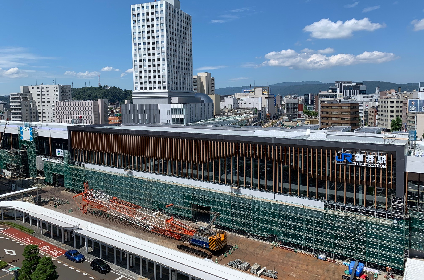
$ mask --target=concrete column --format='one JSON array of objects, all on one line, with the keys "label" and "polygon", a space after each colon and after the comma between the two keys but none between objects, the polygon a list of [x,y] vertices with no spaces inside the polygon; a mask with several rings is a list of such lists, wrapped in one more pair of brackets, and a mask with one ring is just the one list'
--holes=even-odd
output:
[{"label": "concrete column", "polygon": [[74,237],[74,248],[76,248],[76,237],[77,239],[76,234],[75,232],[73,233]]},{"label": "concrete column", "polygon": [[106,245],[105,250],[105,255],[108,256],[108,247],[106,244],[105,247]]},{"label": "concrete column", "polygon": [[1,208],[1,216],[2,222],[4,219],[4,215],[3,208]]},{"label": "concrete column", "polygon": [[126,256],[127,254],[127,270],[129,270],[129,255],[127,252]]},{"label": "concrete column", "polygon": [[160,266],[160,277],[162,280],[163,275],[162,277],[162,264],[158,265]]},{"label": "concrete column", "polygon": [[62,227],[61,231],[62,229],[62,243],[65,243],[64,230]]},{"label": "concrete column", "polygon": [[157,279],[156,276],[156,262],[154,262],[154,279],[156,280]]},{"label": "concrete column", "polygon": [[142,276],[142,260],[143,260],[141,256],[140,257],[140,276]]},{"label": "concrete column", "polygon": [[59,238],[59,226],[56,226],[56,227],[57,234],[56,234]]},{"label": "concrete column", "polygon": [[101,260],[102,258],[102,245],[99,241],[100,258]]},{"label": "concrete column", "polygon": [[171,267],[169,267],[169,280],[172,280],[172,274]]},{"label": "concrete column", "polygon": [[123,255],[122,257],[123,253],[121,249],[120,250],[120,262],[122,262],[122,261]]},{"label": "concrete column", "polygon": [[114,264],[116,265],[117,261],[116,258],[117,260],[116,255],[116,249],[114,246]]},{"label": "concrete column", "polygon": [[37,217],[37,230],[39,227],[39,219]]},{"label": "concrete column", "polygon": [[133,267],[133,255],[129,254],[130,263],[130,267]]},{"label": "concrete column", "polygon": [[85,250],[87,254],[88,252],[88,240],[86,236],[85,238]]},{"label": "concrete column", "polygon": [[25,214],[26,213],[22,212],[23,216],[22,218],[22,222],[25,223]]},{"label": "concrete column", "polygon": [[52,240],[54,236],[53,235],[53,224],[51,224],[51,229],[50,231],[51,235]]},{"label": "concrete column", "polygon": [[80,239],[79,244],[80,248],[82,245],[82,235],[80,235],[80,238],[79,241]]},{"label": "concrete column", "polygon": [[146,273],[148,273],[148,267],[149,261],[150,260],[146,259]]},{"label": "concrete column", "polygon": [[189,280],[192,280],[192,276],[190,274],[189,276]]},{"label": "concrete column", "polygon": [[43,233],[43,222],[41,219],[40,224],[40,232],[42,236]]},{"label": "concrete column", "polygon": [[17,220],[17,216],[16,209],[14,209],[14,212],[15,220]]},{"label": "concrete column", "polygon": [[33,217],[29,216],[29,221],[31,227],[32,225],[32,218]]}]

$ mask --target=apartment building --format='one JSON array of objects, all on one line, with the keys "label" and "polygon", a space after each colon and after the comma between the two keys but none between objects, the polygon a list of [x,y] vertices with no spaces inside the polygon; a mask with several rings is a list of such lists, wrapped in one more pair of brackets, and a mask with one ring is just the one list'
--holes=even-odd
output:
[{"label": "apartment building", "polygon": [[214,115],[219,115],[220,113],[220,100],[221,100],[220,96],[215,94],[215,81],[214,77],[211,76],[211,73],[205,72],[201,72],[203,73],[197,73],[199,74],[193,76],[193,91],[197,93],[203,93],[207,95],[211,98],[214,105]]},{"label": "apartment building", "polygon": [[100,99],[96,101],[79,101],[75,100],[71,101],[56,101],[55,112],[55,122],[59,123],[78,124],[86,124],[90,125],[95,124],[108,124],[108,99]]},{"label": "apartment building", "polygon": [[12,121],[33,122],[38,121],[38,116],[36,108],[36,103],[32,100],[31,96],[28,92],[24,93],[20,92],[21,93],[10,93],[10,99],[11,119]]},{"label": "apartment building", "polygon": [[350,126],[352,130],[354,130],[360,127],[359,110],[359,103],[339,101],[324,101],[321,103],[320,120],[320,124],[321,128],[333,127],[338,126]]},{"label": "apartment building", "polygon": [[133,74],[134,88],[133,97],[134,103],[140,103],[153,102],[150,100],[136,100],[139,99],[164,99],[159,103],[169,103],[168,99],[171,93],[188,93],[193,91],[192,32],[192,23],[191,16],[181,10],[179,0],[163,0],[147,3],[131,5],[131,18],[133,66]]}]

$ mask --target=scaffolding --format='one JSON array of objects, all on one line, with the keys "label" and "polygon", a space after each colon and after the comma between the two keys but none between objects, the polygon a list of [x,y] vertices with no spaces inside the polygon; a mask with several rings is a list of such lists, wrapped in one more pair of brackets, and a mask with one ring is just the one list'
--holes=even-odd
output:
[{"label": "scaffolding", "polygon": [[241,196],[203,189],[189,185],[174,184],[160,181],[86,169],[81,167],[66,164],[62,164],[45,161],[44,166],[46,181],[52,183],[54,173],[64,175],[65,187],[76,192],[80,192],[85,181],[95,189],[148,209],[164,211],[166,205],[170,202],[183,207],[174,207],[166,208],[167,213],[188,219],[193,219],[192,205],[198,205],[211,208],[211,211],[220,213],[220,219],[215,224],[222,228],[257,238],[278,241],[285,245],[303,250],[312,251],[316,254],[323,253],[341,259],[354,258],[375,266],[383,268],[388,266],[403,272],[405,253],[409,245],[409,221],[367,217],[357,213],[344,212],[336,210],[318,210],[250,197]]}]

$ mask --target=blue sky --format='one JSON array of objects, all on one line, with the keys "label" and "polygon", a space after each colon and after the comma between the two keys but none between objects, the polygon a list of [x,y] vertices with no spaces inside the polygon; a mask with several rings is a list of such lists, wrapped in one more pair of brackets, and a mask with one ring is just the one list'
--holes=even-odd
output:
[{"label": "blue sky", "polygon": [[[181,9],[193,17],[193,54],[194,72],[210,71],[216,80],[216,87],[239,86],[256,83],[263,85],[286,81],[314,80],[331,83],[336,80],[381,80],[401,83],[422,81],[424,77],[424,0],[369,0],[365,1],[335,0],[301,0],[297,1],[277,0],[268,1],[236,0],[231,1],[217,0],[213,1],[181,0]],[[19,91],[19,86],[38,83],[51,84],[55,78],[60,85],[74,83],[74,87],[97,85],[100,74],[102,84],[113,85],[132,90],[132,75],[128,69],[132,68],[131,49],[131,28],[130,5],[148,1],[108,0],[64,1],[4,0],[0,2],[0,96]]]}]

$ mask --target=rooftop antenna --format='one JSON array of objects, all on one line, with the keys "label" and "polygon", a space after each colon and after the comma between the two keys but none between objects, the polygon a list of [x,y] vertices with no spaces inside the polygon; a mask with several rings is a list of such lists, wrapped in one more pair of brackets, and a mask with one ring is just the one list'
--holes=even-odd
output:
[{"label": "rooftop antenna", "polygon": [[37,79],[36,81],[36,87],[38,84]]},{"label": "rooftop antenna", "polygon": [[[98,75],[99,79],[99,87],[101,87],[100,79],[100,75]],[[155,2],[156,2],[156,1],[155,0]]]}]

